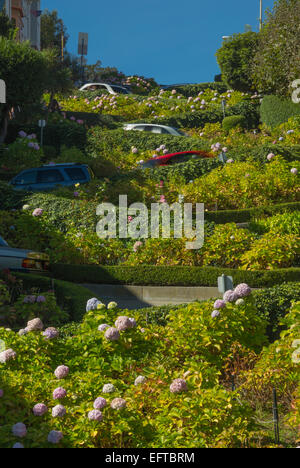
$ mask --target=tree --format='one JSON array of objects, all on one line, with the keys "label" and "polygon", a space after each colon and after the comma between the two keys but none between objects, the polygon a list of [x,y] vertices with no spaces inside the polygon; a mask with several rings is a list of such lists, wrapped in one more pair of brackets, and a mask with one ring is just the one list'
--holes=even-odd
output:
[{"label": "tree", "polygon": [[14,25],[12,22],[5,13],[6,12],[0,12],[0,36],[10,39],[13,39],[14,35],[15,37],[16,30]]},{"label": "tree", "polygon": [[33,102],[39,102],[45,89],[47,78],[47,66],[45,57],[39,52],[30,47],[29,43],[18,43],[12,40],[0,37],[0,77],[6,82],[6,104],[2,104],[2,123],[0,127],[0,143],[4,141],[6,136],[9,117],[11,110],[15,109],[19,106],[23,112],[32,105]]},{"label": "tree", "polygon": [[251,91],[253,88],[253,81],[251,75],[252,64],[257,48],[258,34],[250,31],[245,33],[236,34],[225,40],[221,48],[217,51],[216,55],[219,66],[221,70],[223,80],[227,85],[229,87],[244,92]]},{"label": "tree", "polygon": [[53,103],[54,97],[56,93],[64,93],[71,90],[73,86],[71,75],[71,71],[60,61],[56,49],[49,49],[42,52],[42,54],[45,60],[46,74],[47,77],[44,84],[45,88],[50,94],[50,99],[48,108],[47,113],[47,119],[51,107]]},{"label": "tree", "polygon": [[45,10],[41,16],[41,49],[49,49],[54,48],[61,52],[62,44],[62,34],[63,32],[64,40],[63,44],[65,49],[69,36],[67,33],[67,29],[62,20],[58,16],[58,12],[55,10],[51,12],[49,10]]},{"label": "tree", "polygon": [[293,81],[300,78],[300,4],[299,0],[279,0],[274,3],[273,11],[267,11],[267,18],[259,35],[258,48],[253,62],[252,73],[253,79],[258,89],[266,93],[286,96],[290,94],[291,90],[290,86]]}]

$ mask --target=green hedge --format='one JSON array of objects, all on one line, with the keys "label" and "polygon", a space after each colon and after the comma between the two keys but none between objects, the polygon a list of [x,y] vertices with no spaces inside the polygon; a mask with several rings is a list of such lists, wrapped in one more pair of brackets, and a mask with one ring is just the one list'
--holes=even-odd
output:
[{"label": "green hedge", "polygon": [[[43,141],[45,145],[54,147],[58,153],[61,146],[64,145],[68,147],[76,147],[82,150],[85,149],[87,141],[87,131],[84,125],[61,119],[63,121],[56,123],[48,123],[44,130]],[[18,136],[18,132],[22,130],[29,134],[35,133],[40,141],[40,128],[36,125],[22,125],[11,123],[8,127],[8,132],[6,140],[7,144],[14,142]]]},{"label": "green hedge", "polygon": [[251,148],[247,148],[235,149],[228,152],[228,157],[230,157],[237,161],[246,161],[252,158],[256,161],[264,163],[268,162],[267,161],[267,155],[270,153],[281,155],[284,159],[290,162],[296,160],[300,160],[300,145],[287,146],[278,144],[267,144]]},{"label": "green hedge", "polygon": [[232,222],[239,223],[249,222],[253,218],[262,216],[263,215],[268,216],[272,216],[278,213],[296,211],[300,210],[300,202],[294,202],[288,203],[274,205],[270,205],[265,207],[257,207],[248,209],[236,210],[225,210],[206,212],[205,217],[206,220],[218,224],[223,224]]},{"label": "green hedge", "polygon": [[242,115],[232,115],[234,116],[229,116],[224,118],[222,122],[222,126],[225,132],[229,133],[229,131],[237,127],[239,127],[243,129],[246,127],[246,118]]},{"label": "green hedge", "polygon": [[46,291],[54,288],[55,293],[58,305],[69,314],[70,321],[79,321],[85,313],[87,300],[92,297],[92,293],[87,289],[78,285],[65,281],[55,279],[45,276],[34,275],[23,273],[13,273],[17,278],[21,279],[25,288],[38,288],[42,291]]},{"label": "green hedge", "polygon": [[278,339],[281,328],[279,324],[280,319],[285,316],[293,302],[300,301],[300,282],[292,282],[273,286],[273,287],[262,290],[254,291],[255,304],[260,315],[268,320],[267,333],[272,342],[273,340]]},{"label": "green hedge", "polygon": [[23,201],[28,204],[33,208],[39,207],[43,209],[47,212],[47,219],[57,228],[64,232],[67,232],[71,220],[75,223],[79,231],[82,228],[89,228],[95,231],[96,224],[99,220],[96,215],[96,208],[97,204],[90,201],[69,199],[58,196],[53,193],[33,193],[26,196]]},{"label": "green hedge", "polygon": [[[222,122],[224,117],[223,111],[221,107],[208,110],[182,113],[166,117],[159,117],[156,119],[151,118],[145,119],[134,120],[134,122],[152,123],[165,125],[177,128],[192,128],[203,127],[207,123],[213,123]],[[256,128],[259,123],[259,109],[257,105],[246,100],[226,109],[224,114],[228,117],[238,115],[244,116],[244,128],[249,129]]]},{"label": "green hedge", "polygon": [[269,127],[273,128],[283,123],[288,121],[288,119],[294,116],[300,115],[300,108],[299,104],[293,103],[291,99],[282,99],[277,96],[273,95],[268,95],[263,98],[260,108],[261,121]]},{"label": "green hedge", "polygon": [[235,284],[246,282],[252,287],[264,287],[289,281],[295,281],[299,280],[300,274],[300,268],[293,268],[277,270],[263,271],[248,271],[222,268],[212,267],[203,268],[199,267],[189,267],[175,266],[171,267],[159,266],[139,266],[135,267],[127,266],[105,266],[83,265],[51,264],[51,272],[53,277],[79,283],[116,284],[149,285],[216,286],[218,277],[223,273],[232,276]]},{"label": "green hedge", "polygon": [[210,144],[201,139],[189,137],[168,135],[156,134],[147,132],[135,131],[126,131],[122,129],[106,131],[98,127],[94,127],[88,130],[88,145],[87,150],[89,154],[95,157],[100,156],[103,152],[113,148],[118,148],[125,152],[130,152],[132,146],[136,146],[139,151],[154,150],[164,143],[170,152],[175,152],[193,150],[202,150],[209,151]]}]

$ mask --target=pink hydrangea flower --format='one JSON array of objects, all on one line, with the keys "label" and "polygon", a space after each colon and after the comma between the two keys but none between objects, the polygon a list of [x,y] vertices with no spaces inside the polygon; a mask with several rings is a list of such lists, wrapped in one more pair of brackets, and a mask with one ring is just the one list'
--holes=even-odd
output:
[{"label": "pink hydrangea flower", "polygon": [[48,410],[47,406],[45,404],[41,403],[37,404],[33,407],[33,412],[35,416],[41,416],[45,414]]},{"label": "pink hydrangea flower", "polygon": [[63,435],[61,431],[52,430],[48,435],[48,442],[54,444],[58,444],[63,437]]},{"label": "pink hydrangea flower", "polygon": [[218,309],[226,307],[226,304],[224,300],[219,299],[215,301],[214,305],[214,309]]},{"label": "pink hydrangea flower", "polygon": [[267,156],[267,160],[269,161],[273,159],[275,156],[275,154],[273,153],[269,153]]},{"label": "pink hydrangea flower", "polygon": [[27,430],[26,425],[20,422],[16,424],[12,427],[12,432],[14,435],[14,436],[23,438],[24,437],[27,435]]},{"label": "pink hydrangea flower", "polygon": [[0,363],[5,363],[12,359],[15,359],[16,355],[17,355],[15,351],[12,351],[14,350],[10,348],[0,353]]},{"label": "pink hydrangea flower", "polygon": [[110,405],[112,409],[116,409],[118,410],[126,407],[126,401],[124,399],[120,398],[116,398],[112,400],[111,405]]},{"label": "pink hydrangea flower", "polygon": [[55,375],[57,379],[63,379],[68,375],[69,371],[69,367],[68,367],[64,365],[60,365],[62,366],[58,366],[54,372],[54,376]]},{"label": "pink hydrangea flower", "polygon": [[88,419],[94,421],[98,421],[98,422],[102,421],[103,417],[103,416],[100,410],[94,409],[88,413]]},{"label": "pink hydrangea flower", "polygon": [[235,291],[231,290],[227,290],[224,294],[223,296],[223,300],[226,302],[235,302],[238,298],[238,296]]},{"label": "pink hydrangea flower", "polygon": [[56,388],[53,392],[53,399],[61,399],[65,397],[66,397],[67,393],[65,389],[61,387]]},{"label": "pink hydrangea flower", "polygon": [[214,318],[218,317],[220,315],[220,311],[219,310],[215,310],[211,313],[211,317]]},{"label": "pink hydrangea flower", "polygon": [[53,339],[59,336],[59,332],[56,328],[52,327],[48,327],[43,333],[43,337],[44,335],[46,339]]},{"label": "pink hydrangea flower", "polygon": [[134,245],[133,247],[133,251],[136,252],[137,252],[139,248],[143,246],[143,243],[141,241],[137,241]]},{"label": "pink hydrangea flower", "polygon": [[179,378],[174,380],[173,381],[170,386],[170,392],[173,393],[179,393],[187,390],[187,384],[185,380]]},{"label": "pink hydrangea flower", "polygon": [[64,406],[59,404],[54,407],[53,406],[52,413],[52,417],[61,417],[65,416],[66,412],[66,410]]},{"label": "pink hydrangea flower", "polygon": [[93,404],[94,409],[99,410],[104,408],[107,404],[107,402],[105,398],[99,397],[97,398],[96,398]]},{"label": "pink hydrangea flower", "polygon": [[35,331],[42,330],[44,326],[42,320],[38,318],[36,318],[27,322],[27,326],[26,328],[28,332],[33,331]]},{"label": "pink hydrangea flower", "polygon": [[104,336],[105,336],[106,339],[110,341],[117,341],[120,337],[119,331],[115,328],[113,327],[111,327],[107,329]]},{"label": "pink hydrangea flower", "polygon": [[297,168],[292,168],[290,172],[295,175],[297,175],[298,171]]},{"label": "pink hydrangea flower", "polygon": [[250,295],[252,290],[251,289],[246,283],[242,283],[238,285],[237,285],[235,289],[234,290],[235,294],[239,297],[237,298],[242,298],[247,296]]},{"label": "pink hydrangea flower", "polygon": [[39,208],[37,208],[33,211],[32,215],[36,217],[41,216],[43,213],[43,209]]},{"label": "pink hydrangea flower", "polygon": [[128,317],[126,316],[120,316],[116,319],[115,323],[115,327],[116,327],[118,331],[123,331],[129,328],[131,328],[131,323]]}]

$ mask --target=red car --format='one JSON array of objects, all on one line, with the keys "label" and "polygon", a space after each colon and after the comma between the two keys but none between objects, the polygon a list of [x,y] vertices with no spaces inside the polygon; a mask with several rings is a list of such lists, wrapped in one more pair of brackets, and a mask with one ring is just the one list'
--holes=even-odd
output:
[{"label": "red car", "polygon": [[153,168],[159,166],[165,166],[178,163],[181,163],[201,158],[212,158],[216,156],[211,153],[203,151],[185,151],[183,152],[172,153],[160,156],[157,156],[145,162],[141,163],[141,168]]}]

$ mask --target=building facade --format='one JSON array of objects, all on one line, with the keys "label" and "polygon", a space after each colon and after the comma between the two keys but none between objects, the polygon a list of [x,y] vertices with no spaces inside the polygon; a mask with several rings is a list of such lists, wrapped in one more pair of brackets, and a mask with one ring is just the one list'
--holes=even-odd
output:
[{"label": "building facade", "polygon": [[18,28],[17,39],[19,42],[29,41],[32,47],[40,51],[40,17],[41,13],[40,6],[40,0],[0,0],[0,11],[5,8],[6,14],[15,24],[16,28]]}]

